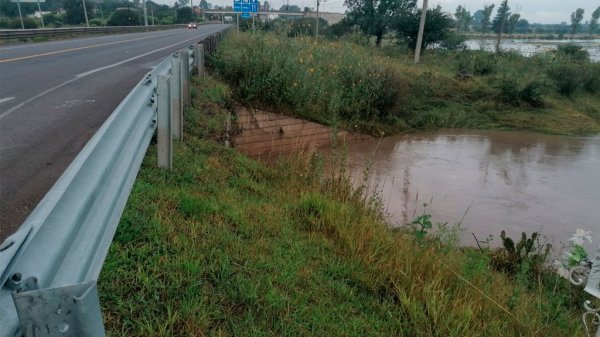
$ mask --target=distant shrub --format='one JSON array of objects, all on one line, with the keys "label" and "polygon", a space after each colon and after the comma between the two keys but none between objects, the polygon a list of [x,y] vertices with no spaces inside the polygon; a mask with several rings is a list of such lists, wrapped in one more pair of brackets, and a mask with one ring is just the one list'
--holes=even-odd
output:
[{"label": "distant shrub", "polygon": [[117,9],[110,15],[108,20],[107,25],[112,26],[131,26],[138,25],[139,21],[139,16],[136,12],[130,11],[126,9]]},{"label": "distant shrub", "polygon": [[[24,17],[23,20],[23,24],[26,30],[27,29],[34,29],[38,28],[38,23],[36,19]],[[20,29],[21,27],[21,22],[19,18],[17,18],[11,20],[9,29],[10,28],[15,29]]]},{"label": "distant shrub", "polygon": [[583,49],[579,46],[571,44],[567,44],[565,45],[558,45],[557,48],[556,53],[562,56],[565,56],[573,60],[581,62],[585,61],[589,61],[589,55],[588,51]]},{"label": "distant shrub", "polygon": [[0,28],[6,29],[11,27],[10,26],[11,20],[7,18],[1,17],[0,18]]},{"label": "distant shrub", "polygon": [[466,46],[464,42],[466,41],[465,37],[461,35],[453,33],[448,33],[444,38],[439,44],[439,48],[447,50],[465,50]]},{"label": "distant shrub", "polygon": [[328,27],[327,34],[331,37],[336,37],[338,38],[344,36],[342,35],[348,34],[352,32],[352,26],[347,23],[343,20],[339,22],[334,24],[333,24]]},{"label": "distant shrub", "polygon": [[45,25],[50,25],[56,22],[57,22],[61,21],[59,16],[55,14],[51,13],[43,15]]},{"label": "distant shrub", "polygon": [[496,73],[497,69],[497,61],[496,56],[490,53],[484,52],[463,52],[458,55],[458,71],[465,71],[477,75],[490,75]]},{"label": "distant shrub", "polygon": [[535,79],[525,80],[517,74],[513,73],[510,73],[499,79],[495,85],[499,92],[499,97],[500,101],[516,106],[520,106],[524,103],[533,107],[543,107],[544,103],[543,96],[545,92],[545,85],[541,80]]},{"label": "distant shrub", "polygon": [[175,19],[173,16],[162,16],[164,17],[160,18],[159,23],[161,25],[170,25],[174,24],[176,20]]},{"label": "distant shrub", "polygon": [[90,26],[94,26],[99,27],[103,26],[103,23],[101,19],[93,19],[89,21]]},{"label": "distant shrub", "polygon": [[[314,36],[316,29],[316,23],[315,19],[311,18],[300,18],[289,21],[288,37],[305,36]],[[328,23],[323,19],[319,18],[319,29],[321,30],[321,34],[326,31],[328,27]]]}]

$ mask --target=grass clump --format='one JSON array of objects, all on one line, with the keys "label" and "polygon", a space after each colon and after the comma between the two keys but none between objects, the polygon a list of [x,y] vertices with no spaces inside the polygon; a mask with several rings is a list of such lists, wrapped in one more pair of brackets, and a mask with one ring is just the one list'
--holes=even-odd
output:
[{"label": "grass clump", "polygon": [[488,255],[438,244],[439,240],[423,235],[417,240],[413,232],[394,230],[386,224],[376,201],[352,186],[346,177],[323,173],[323,160],[318,155],[306,154],[266,166],[221,146],[224,129],[215,127],[206,132],[205,126],[221,124],[228,112],[229,92],[223,84],[210,79],[194,83],[193,109],[187,110],[184,141],[174,145],[174,169],[167,171],[156,168],[156,150],[152,144],[144,161],[111,247],[99,283],[108,336],[457,336],[584,336],[578,312],[558,305],[547,298],[562,296],[556,289],[534,286],[515,292],[519,281],[491,269]]},{"label": "grass clump", "polygon": [[[233,97],[244,104],[290,114],[329,125],[379,136],[382,132],[387,135],[417,129],[454,128],[481,128],[520,129],[562,134],[582,134],[600,131],[598,120],[579,104],[580,96],[600,106],[598,73],[600,65],[590,62],[587,56],[570,49],[561,50],[529,58],[510,52],[494,54],[481,51],[443,51],[427,50],[419,66],[414,66],[411,55],[400,48],[389,46],[380,50],[346,37],[336,40],[325,40],[318,43],[307,37],[290,38],[286,34],[266,33],[242,33],[230,35],[207,64],[232,88]],[[551,118],[560,118],[563,123],[554,123]]]}]

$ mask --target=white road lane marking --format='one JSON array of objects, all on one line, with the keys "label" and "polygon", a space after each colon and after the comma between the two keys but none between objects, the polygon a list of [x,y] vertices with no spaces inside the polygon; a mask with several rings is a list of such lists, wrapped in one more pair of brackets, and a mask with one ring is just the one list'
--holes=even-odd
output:
[{"label": "white road lane marking", "polygon": [[[0,120],[16,110],[31,102],[52,92],[60,88],[77,80],[97,72],[120,65],[133,60],[144,57],[153,53],[167,49],[187,42],[192,40],[199,39],[201,36],[195,36],[191,38],[162,48],[160,48],[125,60],[110,65],[94,69],[77,75],[73,78],[62,83],[47,90],[28,99],[0,114]],[[208,32],[202,35],[208,35],[215,31],[219,30],[217,29]]]},{"label": "white road lane marking", "polygon": [[1,104],[8,101],[12,100],[16,97],[6,97],[4,98],[0,98],[0,104]]}]

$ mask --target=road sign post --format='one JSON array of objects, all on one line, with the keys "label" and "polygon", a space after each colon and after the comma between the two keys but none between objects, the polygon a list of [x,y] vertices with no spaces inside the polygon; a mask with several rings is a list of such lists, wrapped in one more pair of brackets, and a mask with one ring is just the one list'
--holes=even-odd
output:
[{"label": "road sign post", "polygon": [[[257,0],[234,0],[233,4],[234,12],[238,12],[237,19],[237,28],[239,33],[239,13],[242,13],[241,18],[248,19],[252,17],[253,20],[253,30],[254,28],[254,13],[258,13],[259,8],[261,3]],[[252,16],[251,15],[252,12]]]}]

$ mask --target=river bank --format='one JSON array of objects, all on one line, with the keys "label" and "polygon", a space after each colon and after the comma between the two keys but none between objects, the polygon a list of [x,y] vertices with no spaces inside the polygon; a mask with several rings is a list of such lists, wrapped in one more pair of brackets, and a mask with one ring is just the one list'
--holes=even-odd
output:
[{"label": "river bank", "polygon": [[187,336],[191,335],[250,336],[278,335],[295,336],[540,336],[584,336],[579,317],[580,292],[554,274],[532,274],[529,268],[511,276],[496,271],[489,262],[494,256],[456,247],[451,234],[432,236],[391,229],[385,221],[379,200],[352,186],[344,176],[323,174],[321,157],[307,153],[266,166],[223,147],[226,120],[233,103],[229,87],[211,79],[193,84],[193,108],[186,112],[184,140],[174,146],[174,169],[167,171],[156,168],[155,148],[151,146],[135,184],[98,283],[109,336]]},{"label": "river bank", "polygon": [[308,38],[287,38],[271,33],[230,35],[208,63],[231,87],[237,100],[257,108],[285,113],[338,128],[366,133],[377,136],[390,135],[417,130],[430,130],[442,128],[458,128],[512,130],[527,130],[546,133],[573,135],[600,133],[600,64],[592,62],[576,48],[568,47],[529,58],[513,53],[494,54],[482,51],[426,51],[419,66],[414,66],[410,53],[392,46],[386,46],[380,50],[343,40],[315,42]]}]

